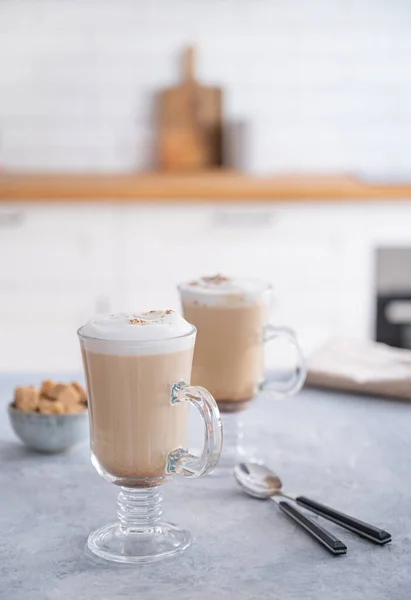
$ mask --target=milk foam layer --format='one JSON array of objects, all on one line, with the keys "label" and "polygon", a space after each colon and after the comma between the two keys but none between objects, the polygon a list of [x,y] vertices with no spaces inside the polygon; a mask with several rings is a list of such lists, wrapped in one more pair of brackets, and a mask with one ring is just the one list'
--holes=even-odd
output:
[{"label": "milk foam layer", "polygon": [[202,277],[197,280],[181,284],[179,287],[183,303],[189,303],[212,307],[213,306],[224,306],[241,307],[256,303],[263,302],[270,305],[272,294],[271,286],[267,283],[259,280],[250,279],[232,278],[220,275],[216,275],[209,277]]},{"label": "milk foam layer", "polygon": [[162,354],[186,350],[192,347],[194,343],[195,335],[188,335],[195,332],[195,328],[174,311],[165,311],[156,310],[148,312],[128,314],[124,313],[101,315],[91,318],[78,332],[86,350],[98,353],[117,355],[135,355]]}]

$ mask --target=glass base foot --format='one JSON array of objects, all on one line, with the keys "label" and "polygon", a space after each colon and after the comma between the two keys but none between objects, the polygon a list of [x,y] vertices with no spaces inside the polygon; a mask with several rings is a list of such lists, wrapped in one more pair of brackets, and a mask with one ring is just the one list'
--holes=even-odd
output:
[{"label": "glass base foot", "polygon": [[155,561],[181,552],[191,544],[191,536],[188,531],[180,529],[173,524],[165,523],[158,523],[154,527],[145,529],[126,529],[115,523],[101,528],[90,534],[87,543],[89,550],[99,557],[109,561],[132,564]]}]

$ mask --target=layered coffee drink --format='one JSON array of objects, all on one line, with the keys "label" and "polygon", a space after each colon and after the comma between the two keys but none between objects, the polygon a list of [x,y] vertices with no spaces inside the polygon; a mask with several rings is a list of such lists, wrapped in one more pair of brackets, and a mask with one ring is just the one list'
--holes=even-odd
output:
[{"label": "layered coffee drink", "polygon": [[98,471],[108,479],[120,485],[135,486],[160,484],[167,473],[167,462],[169,454],[178,449],[187,447],[188,402],[172,404],[170,398],[173,385],[180,381],[190,382],[195,335],[195,328],[173,311],[168,310],[129,315],[124,313],[95,317],[79,330],[89,399],[92,460]]},{"label": "layered coffee drink", "polygon": [[194,356],[192,378],[193,383],[203,385],[210,390],[223,412],[242,410],[249,401],[257,394],[259,385],[263,378],[264,362],[263,333],[268,320],[272,294],[270,286],[260,281],[237,279],[232,279],[219,275],[212,277],[204,277],[179,286],[183,309],[184,317],[197,327],[197,338]]}]

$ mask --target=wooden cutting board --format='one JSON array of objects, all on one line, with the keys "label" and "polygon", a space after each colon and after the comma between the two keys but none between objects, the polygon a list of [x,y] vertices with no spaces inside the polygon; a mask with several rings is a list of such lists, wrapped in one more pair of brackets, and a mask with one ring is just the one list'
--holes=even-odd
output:
[{"label": "wooden cutting board", "polygon": [[180,85],[163,90],[159,96],[159,162],[162,169],[169,171],[196,171],[221,166],[222,162],[222,91],[220,87],[203,86],[197,82],[195,74],[195,48],[189,47],[183,54],[183,81]]}]

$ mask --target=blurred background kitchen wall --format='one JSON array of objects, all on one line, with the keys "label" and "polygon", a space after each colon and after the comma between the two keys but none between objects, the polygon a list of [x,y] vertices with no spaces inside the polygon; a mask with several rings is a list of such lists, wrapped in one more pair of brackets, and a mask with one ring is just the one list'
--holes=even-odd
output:
[{"label": "blurred background kitchen wall", "polygon": [[[331,0],[212,0],[191,2],[184,0],[82,0],[0,0],[0,172],[127,172],[153,169],[157,123],[155,109],[156,93],[181,81],[180,52],[191,42],[198,50],[198,76],[202,82],[223,87],[225,123],[245,123],[244,166],[247,173],[275,175],[287,172],[355,174],[372,183],[411,180],[411,4],[405,0],[366,0],[338,2]],[[180,307],[174,285],[182,280],[216,272],[269,279],[275,290],[274,322],[295,327],[307,352],[332,336],[374,338],[376,329],[376,249],[411,246],[411,203],[392,199],[374,204],[371,200],[289,202],[282,198],[263,204],[257,194],[248,204],[220,201],[198,203],[194,193],[192,202],[105,202],[17,201],[11,196],[0,205],[0,371],[76,369],[81,367],[75,329],[95,312]]]},{"label": "blurred background kitchen wall", "polygon": [[199,49],[199,77],[204,81],[225,87],[225,111],[230,118],[250,121],[251,167],[259,172],[286,169],[402,172],[411,165],[411,34],[411,4],[406,0],[217,0],[191,2],[187,0],[83,0],[1,0],[0,5],[0,164],[4,167],[49,170],[124,170],[147,167],[152,160],[153,122],[153,95],[161,87],[173,84],[180,78],[178,55],[184,45],[193,41]]}]

